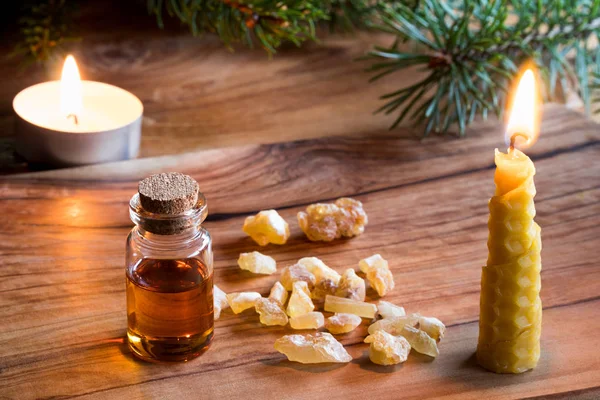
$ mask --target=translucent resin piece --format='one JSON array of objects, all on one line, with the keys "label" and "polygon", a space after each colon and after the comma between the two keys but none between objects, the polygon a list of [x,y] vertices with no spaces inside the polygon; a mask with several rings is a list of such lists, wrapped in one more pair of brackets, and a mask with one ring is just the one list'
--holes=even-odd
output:
[{"label": "translucent resin piece", "polygon": [[243,231],[247,234],[257,243],[262,246],[264,246],[270,243],[277,244],[285,244],[290,235],[290,232],[288,224],[275,210],[266,210],[260,211],[257,215],[247,217],[244,222]]},{"label": "translucent resin piece", "polygon": [[318,333],[301,335],[299,334],[283,336],[275,342],[275,349],[286,356],[288,360],[306,364],[317,363],[345,363],[350,362],[352,358],[343,347],[331,334],[323,332],[324,333]]},{"label": "translucent resin piece", "polygon": [[314,305],[310,297],[310,293],[307,286],[306,282],[302,281],[298,281],[293,283],[293,288],[287,308],[287,314],[291,317],[296,317],[310,312],[314,310]]},{"label": "translucent resin piece", "polygon": [[373,304],[329,295],[326,297],[324,309],[329,312],[340,313],[347,313],[357,315],[366,318],[374,318],[377,310],[376,306]]},{"label": "translucent resin piece", "polygon": [[337,289],[337,285],[333,281],[329,279],[322,279],[316,283],[314,287],[311,292],[311,298],[313,299],[313,303],[321,309],[323,305],[327,295],[334,295]]},{"label": "translucent resin piece", "polygon": [[309,272],[313,274],[315,278],[317,283],[323,280],[328,280],[332,282],[337,285],[341,277],[339,273],[326,265],[323,261],[316,257],[305,257],[298,260],[298,264],[305,267]]},{"label": "translucent resin piece", "polygon": [[276,272],[276,261],[271,257],[262,254],[259,252],[255,251],[250,253],[241,253],[238,259],[238,264],[241,269],[246,270],[258,274],[264,274],[268,275],[272,274]]},{"label": "translucent resin piece", "polygon": [[316,329],[321,328],[324,324],[324,315],[320,312],[310,312],[305,314],[291,318],[290,319],[290,326],[294,329]]},{"label": "translucent resin piece", "polygon": [[367,275],[367,279],[372,287],[374,288],[381,297],[385,296],[388,293],[395,287],[395,284],[392,272],[389,270],[379,269],[370,271]]},{"label": "translucent resin piece", "polygon": [[293,283],[299,281],[303,281],[307,283],[309,289],[313,288],[316,281],[315,276],[307,270],[305,266],[299,264],[295,264],[284,268],[280,281],[286,290],[291,291],[293,287]]},{"label": "translucent resin piece", "polygon": [[214,314],[214,319],[216,320],[220,318],[221,311],[229,307],[229,305],[227,300],[226,293],[220,289],[217,285],[213,285],[213,292]]},{"label": "translucent resin piece", "polygon": [[401,336],[396,337],[386,332],[380,330],[371,335],[367,336],[364,341],[366,343],[370,343],[369,357],[373,363],[381,365],[393,365],[405,362],[411,349],[411,346],[407,340]]},{"label": "translucent resin piece", "polygon": [[256,312],[260,315],[260,321],[262,324],[270,326],[277,325],[285,326],[288,322],[288,318],[280,303],[278,301],[267,298],[258,298],[255,303],[255,308]]},{"label": "translucent resin piece", "polygon": [[309,205],[305,212],[299,212],[297,216],[300,227],[310,241],[330,241],[344,237],[352,237],[362,234],[368,222],[368,218],[360,201],[349,198],[341,198],[332,203],[320,203]]},{"label": "translucent resin piece", "polygon": [[377,331],[382,330],[393,335],[400,335],[406,325],[407,326],[414,327],[418,323],[420,315],[416,314],[410,314],[412,315],[405,316],[388,318],[377,321],[369,326],[368,330],[369,334],[373,334]]},{"label": "translucent resin piece", "polygon": [[362,260],[359,263],[360,270],[366,274],[367,279],[372,287],[376,290],[379,296],[384,296],[392,290],[395,286],[393,275],[389,269],[388,262],[378,254],[372,256]]},{"label": "translucent resin piece", "polygon": [[401,335],[405,337],[408,341],[413,349],[418,352],[433,357],[437,357],[439,353],[436,340],[432,338],[425,332],[411,326],[406,325],[402,330]]},{"label": "translucent resin piece", "polygon": [[365,301],[365,296],[366,290],[365,281],[355,273],[354,269],[347,269],[343,274],[341,278],[336,291],[335,296],[346,298],[359,301]]},{"label": "translucent resin piece", "polygon": [[336,291],[337,285],[341,277],[336,271],[326,265],[323,261],[316,257],[304,257],[299,260],[297,264],[303,267],[316,278],[314,288],[311,288],[311,297],[316,305],[321,306],[324,302],[325,296],[329,294],[333,295]]},{"label": "translucent resin piece", "polygon": [[284,306],[288,298],[288,292],[280,282],[276,282],[273,287],[272,287],[269,295],[268,298],[276,301],[282,306]]},{"label": "translucent resin piece", "polygon": [[426,333],[432,338],[439,342],[444,336],[446,328],[444,324],[438,319],[433,317],[427,317],[419,316],[419,329]]},{"label": "translucent resin piece", "polygon": [[406,315],[404,308],[396,305],[392,303],[385,301],[380,301],[377,306],[378,310],[378,314],[385,319],[404,316]]},{"label": "translucent resin piece", "polygon": [[237,293],[231,293],[226,295],[228,302],[232,310],[236,315],[242,312],[247,309],[254,307],[256,299],[262,298],[260,294],[256,292],[239,292]]},{"label": "translucent resin piece", "polygon": [[333,334],[341,334],[350,332],[357,328],[361,324],[362,320],[359,316],[353,314],[343,313],[337,313],[329,318],[328,317],[325,323],[325,328]]},{"label": "translucent resin piece", "polygon": [[379,254],[375,254],[359,261],[359,268],[363,273],[367,274],[370,270],[375,269],[383,268],[384,269],[389,269],[388,262]]}]

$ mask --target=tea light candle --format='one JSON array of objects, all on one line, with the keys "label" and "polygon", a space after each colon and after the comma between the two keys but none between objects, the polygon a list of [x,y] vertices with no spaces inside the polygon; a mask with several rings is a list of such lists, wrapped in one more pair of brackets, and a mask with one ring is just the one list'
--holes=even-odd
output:
[{"label": "tea light candle", "polygon": [[131,93],[115,86],[98,82],[81,80],[74,58],[68,55],[64,65],[61,81],[51,81],[29,87],[17,94],[13,101],[13,107],[17,115],[17,152],[31,162],[62,166],[81,165],[129,159],[138,156],[141,136],[141,120],[143,112],[143,106],[140,100]]}]

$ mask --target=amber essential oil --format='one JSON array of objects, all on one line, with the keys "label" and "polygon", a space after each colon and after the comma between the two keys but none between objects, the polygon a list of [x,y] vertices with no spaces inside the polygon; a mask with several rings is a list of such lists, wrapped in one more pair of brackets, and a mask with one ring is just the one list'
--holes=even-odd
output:
[{"label": "amber essential oil", "polygon": [[213,335],[214,318],[213,313],[213,282],[212,269],[207,268],[200,260],[192,258],[178,260],[162,259],[142,259],[138,264],[127,270],[127,289],[128,341],[130,348],[136,356],[148,361],[186,361],[196,357],[208,348]]}]

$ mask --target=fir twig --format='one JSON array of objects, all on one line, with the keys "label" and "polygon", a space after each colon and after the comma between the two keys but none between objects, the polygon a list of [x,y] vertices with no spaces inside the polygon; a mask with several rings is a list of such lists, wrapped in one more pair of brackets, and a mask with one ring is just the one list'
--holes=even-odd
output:
[{"label": "fir twig", "polygon": [[159,25],[163,27],[163,8],[169,15],[178,17],[181,22],[189,26],[191,31],[195,35],[199,35],[205,32],[215,32],[227,47],[231,48],[233,44],[241,42],[252,47],[256,41],[270,53],[274,53],[283,42],[288,41],[299,45],[307,39],[316,39],[315,30],[315,25],[317,21],[328,18],[319,0],[295,0],[283,2],[279,0],[199,0],[194,1],[182,0],[148,0],[148,11],[156,15]]},{"label": "fir twig", "polygon": [[331,0],[327,7],[329,15],[330,27],[331,31],[353,32],[357,29],[361,29],[368,28],[371,24],[375,22],[379,9],[386,0]]},{"label": "fir twig", "polygon": [[[392,32],[399,38],[407,38],[417,45],[416,50],[409,52],[398,49],[396,45],[388,48],[375,47],[366,58],[373,62],[368,70],[375,74],[373,79],[378,79],[410,67],[416,67],[429,74],[426,79],[382,97],[388,102],[379,110],[389,114],[403,108],[391,128],[408,118],[425,126],[424,134],[428,136],[432,131],[444,133],[455,123],[461,136],[477,114],[486,117],[490,111],[500,116],[504,107],[508,85],[517,72],[517,66],[531,59],[540,69],[545,80],[547,97],[555,96],[558,89],[570,84],[574,86],[585,103],[588,113],[590,109],[589,67],[600,58],[598,49],[594,54],[588,49],[588,40],[593,36],[598,37],[600,24],[600,0],[587,0],[576,2],[557,0],[518,1],[468,0],[463,2],[451,1],[423,0],[418,8],[414,9],[402,4],[387,5],[380,8],[381,30]],[[574,60],[567,60],[569,54],[574,54]]]},{"label": "fir twig", "polygon": [[14,57],[23,57],[23,67],[35,62],[42,63],[61,52],[62,46],[67,42],[79,40],[73,33],[74,29],[73,24],[74,4],[65,0],[45,0],[36,4],[24,5],[23,17],[19,21],[21,38],[9,56]]},{"label": "fir twig", "polygon": [[[591,79],[590,88],[591,103],[597,106],[600,105],[600,74],[598,70],[600,66],[596,63],[596,71],[592,75]],[[591,112],[594,114],[600,114],[600,108],[596,107],[596,109]]]},{"label": "fir twig", "polygon": [[326,7],[329,15],[330,31],[352,32],[359,29],[369,29],[380,23],[379,17],[381,8],[385,6],[392,6],[396,4],[403,4],[411,8],[416,8],[419,4],[419,0],[330,0]]}]

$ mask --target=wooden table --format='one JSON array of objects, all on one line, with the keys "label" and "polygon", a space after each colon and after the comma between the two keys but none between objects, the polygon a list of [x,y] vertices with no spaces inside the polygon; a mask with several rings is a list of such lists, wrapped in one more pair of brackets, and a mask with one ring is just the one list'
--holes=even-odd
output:
[{"label": "wooden table", "polygon": [[[462,399],[600,399],[600,361],[598,343],[600,296],[600,128],[576,113],[552,104],[546,108],[540,141],[529,151],[537,166],[537,220],[543,230],[543,354],[537,369],[518,376],[495,375],[480,369],[474,361],[477,333],[480,268],[487,255],[487,201],[493,191],[493,148],[503,146],[501,124],[476,125],[464,140],[435,139],[426,144],[392,135],[339,137],[204,151],[95,166],[6,176],[0,182],[0,399],[63,398],[108,399],[156,398],[161,399],[295,399],[299,398]],[[359,259],[378,252],[389,260],[398,287],[385,299],[402,305],[409,311],[440,317],[449,328],[435,360],[413,353],[405,364],[390,368],[370,364],[364,339],[367,323],[339,339],[355,359],[347,365],[302,365],[289,362],[272,348],[276,338],[292,332],[289,327],[263,327],[252,310],[234,316],[228,309],[216,323],[215,343],[201,358],[182,365],[147,364],[132,357],[123,341],[126,329],[124,270],[125,238],[131,227],[126,207],[138,180],[154,172],[176,170],[195,176],[208,199],[210,215],[206,225],[214,237],[216,283],[226,291],[252,290],[266,294],[279,275],[259,277],[240,271],[235,262],[239,253],[258,249],[240,230],[245,216],[266,208],[277,208],[290,223],[293,236],[285,246],[269,246],[260,250],[278,260],[279,270],[303,256],[317,256],[338,270],[356,266]],[[371,220],[364,235],[327,244],[307,242],[296,225],[295,214],[311,202],[329,200],[348,195],[363,201]],[[368,299],[376,300],[373,290],[368,290]]]}]

